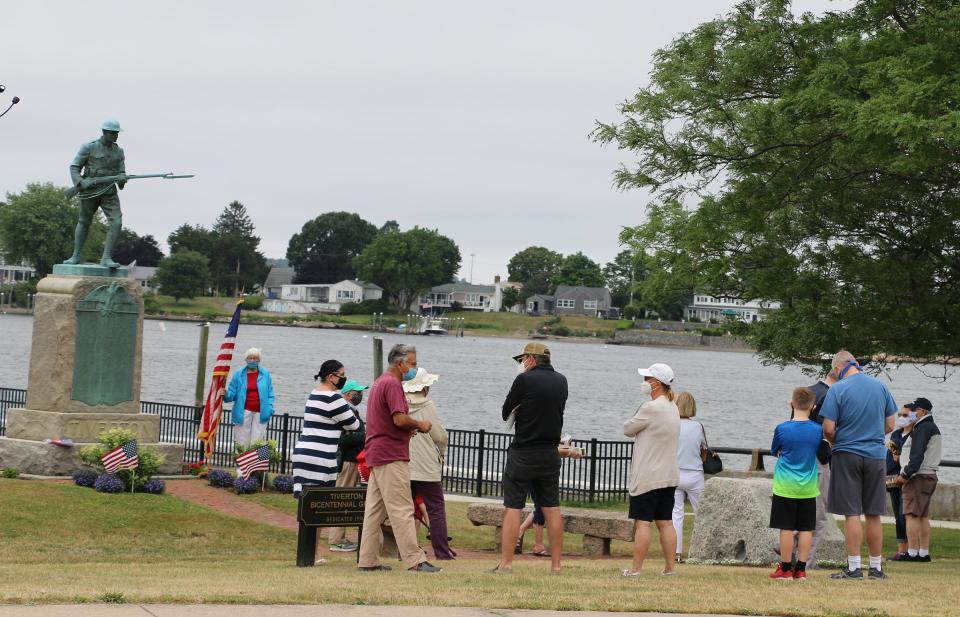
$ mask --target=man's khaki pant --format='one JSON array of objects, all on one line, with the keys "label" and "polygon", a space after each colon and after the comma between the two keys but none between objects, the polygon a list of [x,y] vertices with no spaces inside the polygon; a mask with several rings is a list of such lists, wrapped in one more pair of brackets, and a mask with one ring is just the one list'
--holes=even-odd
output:
[{"label": "man's khaki pant", "polygon": [[[359,473],[357,465],[355,462],[344,461],[336,482],[335,487],[341,487],[350,488],[358,486],[359,482]],[[346,537],[346,527],[335,527],[330,529],[328,539],[329,545],[339,544],[343,543]]]},{"label": "man's khaki pant", "polygon": [[418,545],[413,513],[413,503],[410,486],[409,463],[405,461],[397,461],[388,464],[372,467],[366,494],[363,532],[361,540],[358,567],[374,567],[380,565],[380,555],[383,543],[383,534],[380,526],[389,518],[404,566],[409,569],[427,560],[426,555]]}]

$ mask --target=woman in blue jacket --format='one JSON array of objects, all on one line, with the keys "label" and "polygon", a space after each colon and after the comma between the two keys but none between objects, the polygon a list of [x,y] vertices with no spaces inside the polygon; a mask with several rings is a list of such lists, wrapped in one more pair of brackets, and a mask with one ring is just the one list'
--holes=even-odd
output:
[{"label": "woman in blue jacket", "polygon": [[274,402],[275,398],[271,375],[267,370],[260,366],[261,354],[259,348],[250,348],[245,355],[246,366],[241,370],[235,372],[231,378],[223,400],[233,403],[232,416],[235,443],[247,446],[259,440],[266,440],[267,425],[274,412]]}]

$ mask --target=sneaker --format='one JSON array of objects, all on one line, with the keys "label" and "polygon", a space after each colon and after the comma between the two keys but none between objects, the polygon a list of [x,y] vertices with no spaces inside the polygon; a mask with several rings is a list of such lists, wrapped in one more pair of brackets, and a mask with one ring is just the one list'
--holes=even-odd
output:
[{"label": "sneaker", "polygon": [[794,580],[801,581],[805,581],[807,578],[806,571],[795,571],[794,570],[793,575]]},{"label": "sneaker", "polygon": [[675,559],[675,563],[679,564],[683,563],[682,553],[676,553]]},{"label": "sneaker", "polygon": [[776,570],[769,575],[771,579],[788,580],[793,580],[793,575],[791,571],[784,571],[782,568],[782,564],[778,564]]},{"label": "sneaker", "polygon": [[910,562],[916,562],[921,560],[920,555],[911,555],[908,553],[902,553],[899,561]]},{"label": "sneaker", "polygon": [[441,568],[433,565],[426,561],[420,563],[415,566],[408,569],[410,571],[414,572],[433,573],[437,573],[443,570]]},{"label": "sneaker", "polygon": [[830,578],[837,580],[863,580],[863,572],[861,568],[851,570],[847,567],[846,567],[835,573],[831,574]]},{"label": "sneaker", "polygon": [[886,574],[882,570],[874,568],[869,568],[868,576],[869,580],[883,580],[888,578]]},{"label": "sneaker", "polygon": [[386,565],[381,565],[374,566],[362,566],[358,567],[359,571],[367,572],[382,571],[391,571],[393,567]]},{"label": "sneaker", "polygon": [[354,552],[358,550],[358,545],[348,540],[338,544],[331,544],[329,547],[330,550],[334,552]]},{"label": "sneaker", "polygon": [[927,554],[929,555],[922,556],[918,555],[914,560],[914,561],[919,562],[928,563],[932,561],[931,555]]},{"label": "sneaker", "polygon": [[904,552],[897,552],[887,558],[887,561],[907,561],[908,553]]}]

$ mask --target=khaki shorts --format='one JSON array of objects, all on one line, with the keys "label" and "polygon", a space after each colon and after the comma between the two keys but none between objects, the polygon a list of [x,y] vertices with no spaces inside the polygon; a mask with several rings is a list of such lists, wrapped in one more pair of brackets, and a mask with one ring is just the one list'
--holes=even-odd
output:
[{"label": "khaki shorts", "polygon": [[910,515],[922,518],[929,517],[930,502],[938,481],[937,476],[927,475],[914,475],[902,488],[903,509],[902,511],[904,515]]}]

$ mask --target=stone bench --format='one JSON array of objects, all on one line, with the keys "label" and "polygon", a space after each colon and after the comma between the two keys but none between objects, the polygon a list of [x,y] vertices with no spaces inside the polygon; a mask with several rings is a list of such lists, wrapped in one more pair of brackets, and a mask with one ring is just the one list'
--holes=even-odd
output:
[{"label": "stone bench", "polygon": [[[583,535],[583,553],[587,556],[610,556],[610,543],[612,539],[634,541],[634,522],[626,517],[626,512],[611,512],[580,508],[561,508],[564,532]],[[474,526],[486,525],[495,527],[494,538],[495,550],[499,552],[501,548],[502,522],[505,510],[503,504],[485,503],[473,503],[468,506],[467,517]],[[522,519],[532,511],[532,506],[524,509]]]}]

